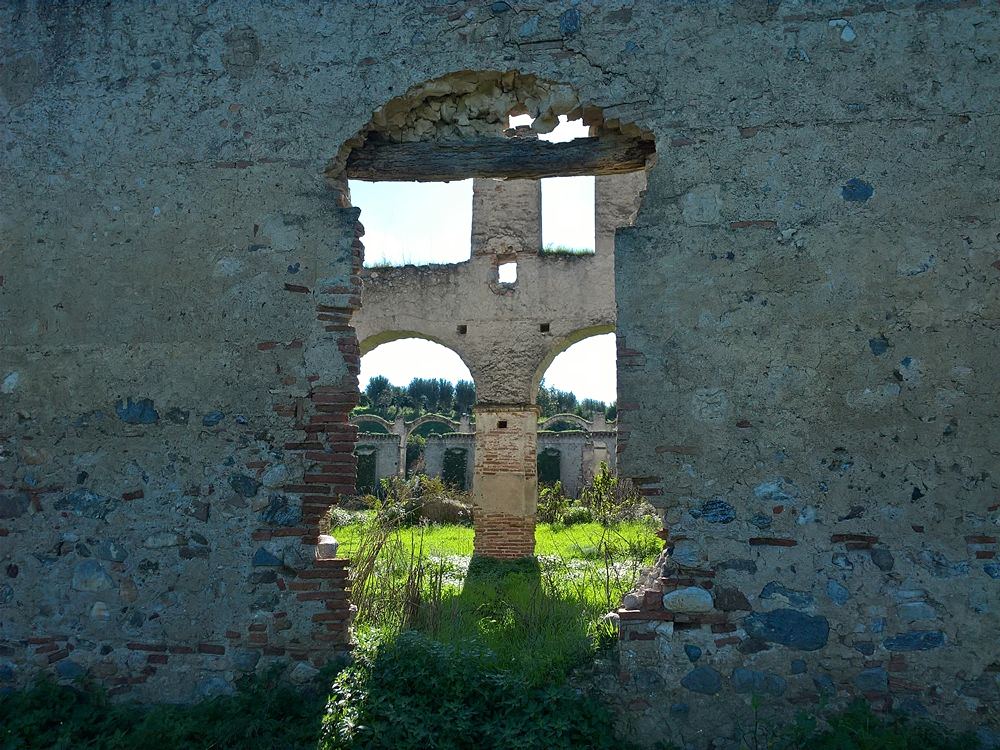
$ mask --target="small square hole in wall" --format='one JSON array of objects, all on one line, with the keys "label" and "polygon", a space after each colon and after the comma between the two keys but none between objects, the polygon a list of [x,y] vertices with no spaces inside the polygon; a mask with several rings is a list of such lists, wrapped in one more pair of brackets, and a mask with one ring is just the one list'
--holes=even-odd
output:
[{"label": "small square hole in wall", "polygon": [[467,325],[465,324],[459,324],[457,327],[457,333],[461,335],[465,335],[467,332]]},{"label": "small square hole in wall", "polygon": [[498,421],[497,425],[499,429],[503,429],[507,428],[508,424],[507,420],[498,420]]},{"label": "small square hole in wall", "polygon": [[517,280],[517,266],[516,262],[507,262],[499,264],[497,268],[498,274],[498,282],[502,284],[515,284]]},{"label": "small square hole in wall", "polygon": [[543,333],[547,333],[550,332],[550,324],[548,323],[541,323],[539,326],[539,331]]}]

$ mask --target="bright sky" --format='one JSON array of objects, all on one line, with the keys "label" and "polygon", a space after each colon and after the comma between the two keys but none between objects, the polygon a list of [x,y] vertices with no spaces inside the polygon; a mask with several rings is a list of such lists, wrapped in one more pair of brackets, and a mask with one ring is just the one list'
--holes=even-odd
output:
[{"label": "bright sky", "polygon": [[[353,205],[361,208],[367,267],[387,262],[393,265],[461,262],[470,258],[472,191],[472,180],[446,183],[349,182]],[[543,245],[557,245],[594,250],[594,177],[542,179]],[[472,378],[457,354],[440,345],[417,339],[406,339],[382,345],[362,358],[360,383],[363,389],[372,375],[385,375],[395,386],[407,385],[413,377],[442,377],[450,381]],[[543,378],[547,385],[575,393],[579,399],[592,398],[610,402],[616,399],[614,334],[608,334],[581,341],[556,358]],[[581,121],[568,122],[562,117],[554,132],[541,136],[543,140],[562,142],[589,135]],[[511,125],[531,124],[528,116],[511,118]]]},{"label": "bright sky", "polygon": [[[452,382],[472,379],[468,370],[458,355],[444,346],[421,339],[402,339],[381,345],[364,356],[361,361],[360,386],[363,390],[372,376],[383,375],[394,385],[405,386],[414,378],[444,378]],[[545,385],[575,393],[578,399],[592,398],[610,403],[616,400],[616,364],[615,335],[610,333],[589,338],[572,346],[555,358],[543,378]]]}]

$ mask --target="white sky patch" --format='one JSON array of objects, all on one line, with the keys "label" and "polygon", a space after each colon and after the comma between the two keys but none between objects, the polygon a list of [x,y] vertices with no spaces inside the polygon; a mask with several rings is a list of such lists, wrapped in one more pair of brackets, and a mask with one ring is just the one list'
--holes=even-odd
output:
[{"label": "white sky patch", "polygon": [[554,387],[560,390],[573,392],[579,400],[591,398],[610,403],[616,401],[616,342],[614,332],[588,338],[573,345],[556,357],[542,378],[546,386]]},{"label": "white sky patch", "polygon": [[[591,176],[546,178],[541,180],[542,200],[542,242],[544,247],[565,247],[573,249],[594,251],[596,230],[595,221],[595,178]],[[569,121],[565,116],[559,116],[559,125],[551,133],[539,135],[539,139],[550,142],[559,143],[589,136],[589,126],[584,125],[582,120]],[[526,114],[510,118],[511,126],[531,125],[532,118]]]},{"label": "white sky patch", "polygon": [[394,385],[404,387],[408,385],[413,378],[441,378],[454,382],[473,379],[467,367],[455,352],[442,345],[422,339],[412,338],[398,340],[381,345],[361,358],[360,388],[364,390],[371,377],[382,374]]},{"label": "white sky patch", "polygon": [[596,231],[595,218],[595,178],[591,176],[577,177],[562,177],[542,179],[542,245],[547,248],[567,247],[572,249],[594,251]]},{"label": "white sky patch", "polygon": [[360,221],[364,225],[365,267],[386,261],[393,265],[440,263],[455,263],[469,260],[471,253],[472,201],[472,179],[446,183],[380,182],[348,181],[353,205],[361,209]]}]

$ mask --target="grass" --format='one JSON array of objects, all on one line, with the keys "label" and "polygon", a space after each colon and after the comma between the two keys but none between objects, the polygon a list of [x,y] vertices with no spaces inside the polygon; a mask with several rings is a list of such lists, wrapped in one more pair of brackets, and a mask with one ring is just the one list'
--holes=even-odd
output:
[{"label": "grass", "polygon": [[[595,559],[598,555],[598,544],[601,538],[602,526],[595,522],[568,526],[560,524],[539,524],[536,529],[536,556],[553,556],[568,559]],[[471,527],[452,524],[403,527],[393,532],[393,538],[417,546],[421,538],[425,554],[438,557],[471,556],[473,552],[473,531]],[[649,553],[643,557],[646,564],[651,564],[657,553],[660,542],[651,531],[649,525],[639,522],[628,522],[613,530],[627,540],[646,545]],[[360,535],[359,525],[351,524],[337,528],[332,531],[340,544],[339,554],[349,558],[356,552]]]},{"label": "grass", "polygon": [[574,256],[587,256],[595,254],[595,249],[591,248],[582,248],[572,247],[559,244],[549,243],[544,245],[541,251],[541,255]]},{"label": "grass", "polygon": [[[332,530],[341,545],[341,554],[352,559],[357,578],[354,592],[359,609],[356,627],[364,636],[388,641],[407,630],[417,630],[440,643],[457,646],[470,644],[494,654],[498,664],[530,682],[559,680],[610,642],[613,628],[601,619],[633,585],[641,568],[652,563],[662,546],[649,523],[635,521],[605,527],[596,522],[575,525],[539,524],[536,531],[537,559],[504,563],[473,557],[473,529],[455,524],[394,527],[380,538],[373,530],[378,514]],[[376,556],[370,555],[376,538],[380,539]]]}]

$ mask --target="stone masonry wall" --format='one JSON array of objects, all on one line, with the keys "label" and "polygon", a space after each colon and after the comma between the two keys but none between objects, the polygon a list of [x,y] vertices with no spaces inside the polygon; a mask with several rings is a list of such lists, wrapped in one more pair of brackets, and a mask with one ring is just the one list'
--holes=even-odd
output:
[{"label": "stone masonry wall", "polygon": [[621,681],[613,689],[641,739],[670,735],[700,747],[747,719],[752,691],[784,711],[828,693],[838,703],[856,694],[966,726],[988,726],[997,697],[997,454],[998,176],[1000,16],[993,0],[658,3],[615,1],[598,3],[176,3],[158,6],[8,2],[0,11],[0,99],[4,131],[0,202],[0,484],[0,680],[20,682],[38,668],[97,674],[141,695],[181,699],[227,688],[231,676],[274,657],[306,662],[328,656],[343,633],[345,591],[310,558],[311,518],[352,476],[353,431],[342,416],[356,394],[357,351],[348,316],[355,305],[356,216],[321,177],[327,164],[384,104],[416,84],[459,70],[521,71],[568,85],[611,119],[656,133],[658,153],[635,228],[617,232],[615,265],[619,359],[619,464],[666,512],[672,550],[624,617]]},{"label": "stone masonry wall", "polygon": [[[1000,227],[997,90],[1000,79],[1000,20],[996,3],[893,5],[893,9],[781,4],[772,17],[739,33],[701,29],[693,71],[717,106],[694,105],[657,134],[664,144],[636,227],[617,233],[620,464],[665,511],[669,554],[621,610],[622,660],[618,698],[629,704],[637,733],[703,746],[713,735],[732,736],[752,722],[751,695],[760,696],[763,715],[863,697],[877,708],[939,718],[961,728],[995,731],[1000,651],[994,638],[1000,613],[1000,566],[995,559],[1000,505],[1000,441],[997,436],[999,339]],[[684,84],[674,82],[667,100],[688,103]],[[726,61],[739,59],[746,68],[738,73]]]},{"label": "stone masonry wall", "polygon": [[0,10],[5,45],[0,78],[5,136],[0,199],[0,456],[0,685],[22,684],[41,668],[68,679],[85,674],[140,697],[179,700],[229,691],[234,677],[276,661],[289,663],[297,680],[346,648],[350,615],[345,560],[314,560],[318,521],[337,493],[354,491],[354,428],[345,421],[357,398],[358,351],[348,318],[358,303],[358,216],[320,176],[345,133],[322,116],[302,115],[300,108],[326,109],[341,96],[331,80],[307,79],[293,97],[285,84],[289,73],[268,69],[268,60],[291,52],[295,36],[260,38],[233,7],[137,9],[13,3]]}]

